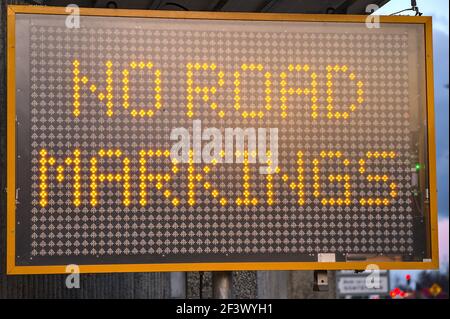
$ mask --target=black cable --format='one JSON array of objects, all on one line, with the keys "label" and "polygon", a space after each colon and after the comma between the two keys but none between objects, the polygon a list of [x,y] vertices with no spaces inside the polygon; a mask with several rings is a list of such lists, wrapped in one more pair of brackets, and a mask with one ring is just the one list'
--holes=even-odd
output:
[{"label": "black cable", "polygon": [[170,5],[178,7],[184,10],[185,11],[189,11],[189,9],[177,3],[172,2],[168,2],[164,4],[167,6]]},{"label": "black cable", "polygon": [[422,16],[423,13],[421,12],[420,11],[417,5],[417,1],[415,0],[411,0],[411,8],[404,9],[394,13],[390,14],[391,16],[395,15],[408,11],[414,11],[416,14],[416,16]]},{"label": "black cable", "polygon": [[404,9],[400,11],[390,14],[390,16],[396,15],[407,11],[413,11],[413,8],[407,8],[409,9]]}]

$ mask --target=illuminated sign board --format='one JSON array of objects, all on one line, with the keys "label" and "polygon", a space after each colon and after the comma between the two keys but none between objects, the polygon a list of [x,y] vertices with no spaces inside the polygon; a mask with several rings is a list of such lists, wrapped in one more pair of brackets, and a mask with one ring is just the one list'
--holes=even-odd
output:
[{"label": "illuminated sign board", "polygon": [[82,9],[79,28],[70,24],[63,8],[10,7],[8,59],[8,273],[41,273],[64,272],[65,265],[77,264],[83,272],[268,269],[360,269],[371,263],[384,268],[429,268],[437,266],[433,116],[430,23],[429,18],[382,18],[380,28],[367,28],[364,17],[252,14],[222,14]]}]

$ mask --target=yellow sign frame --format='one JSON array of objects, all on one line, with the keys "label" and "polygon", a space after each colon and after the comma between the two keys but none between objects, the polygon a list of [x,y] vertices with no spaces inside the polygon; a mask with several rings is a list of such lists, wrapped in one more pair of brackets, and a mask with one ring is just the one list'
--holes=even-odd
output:
[{"label": "yellow sign frame", "polygon": [[[433,52],[432,35],[432,17],[380,16],[380,23],[420,24],[424,26],[425,42],[426,94],[428,142],[430,212],[429,227],[431,258],[420,262],[409,262],[390,260],[385,257],[379,257],[361,262],[244,262],[204,263],[134,264],[79,265],[80,273],[141,272],[190,271],[225,271],[248,270],[361,270],[374,263],[381,269],[434,269],[439,267],[438,238],[438,223],[436,177],[436,165],[434,115]],[[49,274],[66,273],[66,266],[62,265],[36,266],[19,266],[15,264],[15,227],[16,223],[15,214],[15,176],[16,144],[15,119],[16,115],[15,92],[15,14],[34,14],[67,15],[64,7],[25,6],[8,6],[7,23],[7,200],[7,274]],[[367,16],[360,15],[328,15],[247,13],[164,11],[80,8],[80,15],[92,16],[151,18],[182,19],[235,20],[327,22],[365,23]]]}]

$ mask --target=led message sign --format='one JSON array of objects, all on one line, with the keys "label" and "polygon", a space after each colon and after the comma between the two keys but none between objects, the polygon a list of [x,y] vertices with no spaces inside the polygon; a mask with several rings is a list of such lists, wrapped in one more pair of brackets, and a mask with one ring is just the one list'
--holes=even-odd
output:
[{"label": "led message sign", "polygon": [[376,29],[366,27],[363,18],[354,17],[351,24],[342,19],[318,22],[309,21],[305,16],[292,16],[289,22],[279,16],[222,14],[218,19],[209,19],[207,14],[126,12],[137,17],[106,17],[108,11],[83,11],[79,28],[68,28],[63,11],[20,9],[9,22],[14,34],[10,36],[10,80],[13,79],[9,109],[17,119],[15,125],[9,120],[9,184],[17,192],[9,193],[10,273],[61,272],[67,264],[79,264],[84,271],[113,271],[255,269],[353,268],[375,263],[383,267],[433,267],[435,262],[431,239],[435,234],[432,128],[429,114],[432,110],[425,81],[427,74],[425,17],[410,22],[389,20]]}]

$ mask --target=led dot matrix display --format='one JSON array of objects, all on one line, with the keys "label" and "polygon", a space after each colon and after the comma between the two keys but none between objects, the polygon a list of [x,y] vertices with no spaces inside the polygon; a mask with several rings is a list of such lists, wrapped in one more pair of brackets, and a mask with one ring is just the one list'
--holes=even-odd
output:
[{"label": "led dot matrix display", "polygon": [[[334,261],[370,260],[380,258],[385,261],[422,261],[427,258],[429,194],[426,113],[424,35],[422,25],[388,24],[379,29],[367,29],[363,23],[205,20],[151,18],[143,19],[82,16],[80,29],[65,28],[65,16],[16,15],[16,124],[17,153],[15,178],[19,196],[16,205],[16,265],[23,266],[81,264],[158,264],[224,262],[316,262],[321,254],[332,254]],[[200,119],[202,129],[215,128],[223,135],[230,129],[246,133],[277,128],[278,145],[266,145],[264,162],[258,162],[260,152],[250,151],[248,139],[244,150],[228,149],[222,139],[218,157],[208,162],[196,160],[209,139],[194,143],[195,125]],[[176,128],[187,128],[191,142],[185,162],[173,159],[171,133]],[[227,155],[235,159],[233,163],[225,162]]]}]

